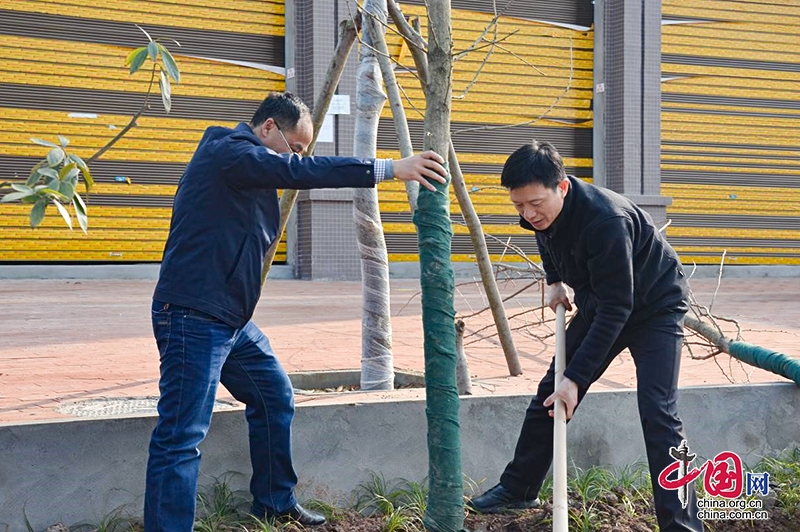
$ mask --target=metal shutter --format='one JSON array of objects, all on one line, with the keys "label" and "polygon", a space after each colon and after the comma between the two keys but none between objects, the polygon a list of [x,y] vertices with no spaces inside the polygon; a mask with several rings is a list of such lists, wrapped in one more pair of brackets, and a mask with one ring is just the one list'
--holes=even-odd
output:
[{"label": "metal shutter", "polygon": [[718,263],[723,250],[727,250],[726,262],[744,264],[800,264],[800,29],[800,2],[757,1],[665,0],[663,4],[662,55],[662,193],[674,199],[667,216],[674,221],[667,234],[685,261]]},{"label": "metal shutter", "polygon": [[[146,0],[17,0],[5,3],[0,16],[0,178],[27,177],[31,167],[47,153],[29,141],[31,136],[54,140],[58,133],[67,137],[78,156],[89,157],[119,131],[140,106],[150,77],[143,71],[131,77],[123,63],[128,51],[147,42],[135,23],[145,28],[152,36],[178,40],[182,47],[167,43],[180,65],[183,83],[173,87],[172,113],[165,115],[158,95],[151,99],[153,110],[140,119],[136,127],[91,167],[99,186],[89,198],[90,234],[68,230],[53,208],[39,229],[30,230],[27,213],[30,207],[7,203],[0,207],[0,262],[133,262],[160,261],[169,225],[172,201],[178,180],[205,128],[211,125],[231,125],[248,119],[269,90],[284,91],[284,1]],[[120,182],[117,178],[130,178],[132,185]],[[285,261],[285,245],[277,258]]]},{"label": "metal shutter", "polygon": [[[580,0],[556,2],[528,0],[515,2],[499,21],[499,36],[517,32],[500,44],[517,56],[497,48],[482,70],[478,80],[463,99],[454,99],[452,109],[453,138],[472,199],[486,232],[505,242],[509,238],[533,257],[538,253],[532,233],[519,229],[516,212],[498,183],[505,158],[522,145],[534,139],[553,142],[562,154],[569,173],[592,180],[592,114],[593,58],[592,3]],[[391,182],[379,188],[380,204],[390,261],[417,261],[417,241],[403,185]],[[493,18],[492,2],[453,0],[454,48],[456,52],[466,49],[478,38]],[[415,151],[423,146],[423,121],[417,109],[424,111],[424,99],[416,77],[397,68],[398,79],[413,104],[405,104]],[[453,261],[474,261],[473,247],[454,195],[451,196],[451,209],[455,233],[452,243]],[[454,97],[460,96],[470,84],[489,50],[483,48],[457,60],[454,73]],[[399,157],[399,149],[390,110],[386,106],[379,128],[378,157]],[[405,15],[419,15],[425,32],[426,18],[422,1],[403,2]],[[391,31],[386,34],[391,52],[397,57],[402,56],[400,38]],[[506,249],[501,242],[487,239],[490,252],[496,259]],[[510,126],[529,121],[533,124],[482,131],[485,126]],[[400,59],[405,66],[414,67],[409,55]],[[543,76],[525,62],[540,68]],[[498,10],[507,3],[498,1]]]}]

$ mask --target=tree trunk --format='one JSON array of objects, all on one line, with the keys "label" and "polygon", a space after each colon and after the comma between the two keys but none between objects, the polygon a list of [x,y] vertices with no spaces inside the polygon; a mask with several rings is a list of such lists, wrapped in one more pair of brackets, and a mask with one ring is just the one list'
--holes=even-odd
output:
[{"label": "tree trunk", "polygon": [[419,21],[418,17],[414,19],[414,27],[406,20],[398,3],[394,0],[387,0],[387,5],[391,16],[396,26],[407,43],[417,70],[418,77],[422,85],[423,91],[425,91],[428,77],[428,63],[426,53],[427,43],[420,34]]},{"label": "tree trunk", "polygon": [[[353,20],[345,20],[340,23],[340,33],[338,43],[328,68],[323,85],[312,112],[312,122],[314,127],[313,140],[306,151],[305,155],[313,154],[318,135],[346,65],[349,56],[357,35],[358,27],[361,23],[361,17],[359,12]],[[267,252],[262,273],[262,286],[265,281],[271,268],[279,243],[283,236],[291,212],[295,204],[298,190],[284,190],[280,199],[280,220],[278,232]]]},{"label": "tree trunk", "polygon": [[[470,199],[454,147],[450,141],[449,152],[454,190],[471,237],[476,256],[476,260],[501,344],[510,374],[514,376],[521,375],[522,371],[501,296],[494,275],[489,254],[480,220]],[[427,58],[421,51],[428,43],[408,24],[395,0],[388,0],[388,7],[394,21],[410,48],[423,90],[426,90],[428,66]]]},{"label": "tree trunk", "polygon": [[457,157],[454,146],[451,141],[450,146],[450,165],[453,177],[453,187],[464,218],[469,230],[483,284],[510,374],[514,376],[522,375],[522,371],[505,311],[502,297],[498,288],[492,267],[491,261],[481,223],[472,203]]},{"label": "tree trunk", "polygon": [[730,354],[730,346],[731,340],[709,325],[699,319],[687,314],[684,321],[685,326],[693,330],[705,338],[712,343],[723,352]]},{"label": "tree trunk", "polygon": [[[418,234],[421,275],[422,305],[425,354],[425,370],[428,431],[429,475],[429,498],[424,521],[426,528],[438,532],[457,532],[463,529],[464,517],[459,422],[458,418],[459,400],[456,382],[455,315],[453,299],[454,289],[454,276],[451,261],[452,229],[449,210],[449,182],[445,185],[436,184],[437,193],[421,187],[417,211],[414,218]],[[425,149],[431,149],[447,158],[450,142],[450,106],[452,94],[452,34],[450,0],[432,0],[428,2],[429,32],[428,64],[430,69],[426,96],[427,104],[425,120]]]},{"label": "tree trunk", "polygon": [[[362,317],[362,356],[361,389],[366,390],[382,390],[393,389],[394,379],[390,306],[388,258],[381,221],[376,188],[354,190],[354,215],[359,252],[361,259],[363,312]],[[375,157],[377,146],[377,133],[380,116],[386,99],[382,86],[378,62],[370,35],[385,30],[375,19],[386,21],[386,0],[367,0],[364,5],[364,28],[374,27],[362,33],[363,44],[361,48],[356,84],[356,114],[354,155],[358,157]]]},{"label": "tree trunk", "polygon": [[[369,34],[371,40],[378,53],[377,57],[387,91],[402,158],[413,156],[413,148],[405,112],[399,88],[389,56],[388,49],[383,30],[375,25],[368,25],[364,27]],[[419,192],[419,183],[415,181],[407,181],[405,185],[412,215],[416,212]]]},{"label": "tree trunk", "polygon": [[457,388],[459,395],[472,395],[471,379],[468,365],[464,349],[463,339],[465,328],[465,322],[459,318],[455,323],[456,333],[456,347],[457,361],[456,374]]},{"label": "tree trunk", "polygon": [[771,372],[789,379],[800,386],[800,360],[782,353],[744,342],[731,340],[710,325],[688,314],[685,318],[685,326],[693,330],[705,338],[721,351],[745,363]]}]

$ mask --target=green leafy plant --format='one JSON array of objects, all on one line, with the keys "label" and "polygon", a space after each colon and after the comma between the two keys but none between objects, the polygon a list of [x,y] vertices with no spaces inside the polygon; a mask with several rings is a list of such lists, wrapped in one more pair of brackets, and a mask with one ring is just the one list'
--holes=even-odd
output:
[{"label": "green leafy plant", "polygon": [[394,507],[387,501],[390,511],[384,515],[383,532],[422,532],[424,529],[423,520],[423,514],[418,513],[416,508],[412,508],[405,505]]},{"label": "green leafy plant", "polygon": [[345,511],[328,502],[317,499],[313,499],[305,501],[304,506],[308,509],[323,514],[329,522],[336,522],[342,520],[346,513]]},{"label": "green leafy plant", "polygon": [[60,145],[36,138],[30,139],[35,143],[50,148],[46,158],[34,166],[29,177],[25,183],[9,183],[14,192],[5,195],[0,202],[5,203],[18,200],[24,203],[33,204],[30,214],[31,227],[36,227],[42,222],[48,204],[54,204],[70,229],[73,228],[72,218],[66,206],[73,205],[78,223],[85,233],[88,227],[87,208],[77,188],[82,176],[87,194],[95,184],[88,166],[79,156],[65,151],[70,141],[59,134]]},{"label": "green leafy plant", "polygon": [[599,514],[595,509],[593,504],[588,504],[584,501],[582,508],[578,509],[574,508],[569,508],[569,516],[570,530],[573,530],[581,532],[593,532],[597,529],[593,525],[601,519]]},{"label": "green leafy plant", "polygon": [[422,522],[427,503],[427,489],[424,484],[401,480],[389,482],[380,474],[372,473],[370,479],[359,485],[355,492],[355,498],[354,509],[363,515],[370,516],[380,516],[383,520],[382,532],[415,532],[424,530]]},{"label": "green leafy plant", "polygon": [[70,140],[59,134],[57,143],[32,137],[31,142],[49,149],[45,158],[34,166],[27,181],[9,181],[0,183],[0,189],[10,185],[12,191],[1,198],[0,203],[19,202],[32,205],[30,213],[31,228],[37,228],[43,221],[47,208],[51,203],[55,206],[69,228],[73,229],[72,215],[67,207],[73,206],[75,217],[84,233],[88,232],[88,211],[86,203],[78,190],[79,183],[83,182],[87,198],[95,183],[88,165],[105,153],[131,129],[136,126],[138,118],[151,108],[149,100],[157,77],[163,104],[168,113],[171,109],[171,82],[180,83],[180,72],[174,57],[159,39],[153,39],[147,31],[137,25],[149,41],[147,45],[135,49],[127,56],[125,64],[130,67],[130,74],[135,74],[150,60],[152,64],[150,81],[143,104],[128,124],[112,139],[86,161],[66,150]]},{"label": "green leafy plant", "polygon": [[594,500],[610,492],[614,480],[609,471],[605,469],[597,467],[592,467],[585,470],[575,467],[574,475],[568,481],[568,489],[579,497],[585,501]]},{"label": "green leafy plant", "polygon": [[373,472],[368,480],[360,484],[356,489],[354,493],[355,497],[355,501],[353,505],[355,510],[365,515],[387,515],[394,511],[395,506],[403,504],[399,499],[403,494],[400,488],[400,481],[390,482],[386,481],[382,474],[378,474]]},{"label": "green leafy plant", "polygon": [[84,523],[69,527],[70,532],[128,532],[135,530],[133,521],[128,517],[123,514],[124,506],[117,508],[107,515],[102,517],[99,523]]},{"label": "green leafy plant", "polygon": [[242,520],[246,514],[245,510],[248,505],[247,494],[232,489],[227,478],[215,478],[213,484],[207,488],[198,492],[197,501],[197,507],[199,518],[195,525],[195,530],[202,532],[214,532],[228,530]]},{"label": "green leafy plant", "polygon": [[765,471],[770,473],[770,489],[776,493],[776,506],[783,508],[787,514],[800,517],[800,447],[790,450],[786,450],[775,457],[764,457],[755,469],[757,471]]},{"label": "green leafy plant", "polygon": [[539,500],[551,500],[553,495],[553,476],[548,476],[543,482],[542,486],[539,492]]},{"label": "green leafy plant", "polygon": [[[293,531],[297,531],[301,529],[293,522],[279,523],[272,519],[259,519],[251,515],[251,522],[246,525],[241,525],[241,528],[231,528],[228,530],[243,530],[247,532],[272,532]],[[195,525],[195,530],[199,532],[201,529]]]},{"label": "green leafy plant", "polygon": [[428,490],[426,482],[420,482],[406,481],[406,488],[402,497],[407,508],[419,516],[424,516],[427,510]]},{"label": "green leafy plant", "polygon": [[[171,112],[171,84],[170,79],[176,83],[180,83],[180,73],[174,58],[167,48],[162,44],[158,38],[153,39],[147,31],[137,25],[149,41],[147,45],[135,49],[127,56],[125,64],[130,67],[130,75],[138,72],[149,58],[152,63],[150,86],[151,88],[158,74],[160,90],[163,104],[166,111]],[[148,97],[151,92],[148,88]],[[173,41],[179,46],[178,41]]]},{"label": "green leafy plant", "polygon": [[[638,463],[608,471],[595,467],[584,470],[575,467],[571,468],[569,514],[570,530],[589,532],[617,529],[658,531],[652,500],[652,486],[646,464]],[[343,530],[355,525],[360,530],[380,530],[384,532],[421,532],[427,494],[426,484],[402,480],[387,481],[381,474],[374,473],[356,489],[353,500],[360,515],[320,500],[311,500],[304,503],[307,508],[324,513],[336,529]],[[198,519],[194,525],[197,532],[298,532],[305,529],[295,521],[281,522],[248,515],[249,494],[231,489],[230,473],[218,478],[198,495]],[[800,447],[772,457],[765,457],[754,467],[746,466],[746,470],[770,472],[770,492],[775,498],[771,513],[776,532],[795,531],[800,501]],[[490,516],[491,522],[481,520],[486,516],[472,516],[476,523],[491,530],[501,530],[504,522],[508,530],[549,530],[552,524],[547,503],[552,494],[552,477],[548,477],[538,494],[543,503],[543,509],[507,512],[504,516]],[[143,532],[139,522],[123,516],[119,507],[95,525],[76,525],[68,528],[72,531],[89,530],[101,532]],[[710,532],[733,531],[725,520],[705,523]],[[734,530],[759,530],[760,521],[741,521]],[[479,485],[466,477],[465,484],[473,494],[479,492]],[[24,521],[28,532],[34,531],[23,508]],[[704,496],[702,482],[698,482],[698,496]]]}]

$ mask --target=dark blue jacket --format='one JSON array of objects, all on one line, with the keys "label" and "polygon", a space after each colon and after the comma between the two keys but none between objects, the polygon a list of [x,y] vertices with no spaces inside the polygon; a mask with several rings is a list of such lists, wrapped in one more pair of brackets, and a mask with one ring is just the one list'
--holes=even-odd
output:
[{"label": "dark blue jacket", "polygon": [[261,276],[266,251],[277,235],[280,215],[277,189],[303,189],[352,187],[367,188],[375,186],[374,160],[343,157],[300,157],[287,154],[278,154],[264,146],[247,124],[241,123],[236,128],[212,127],[207,129],[181,179],[175,197],[170,230],[153,299],[200,310],[236,328],[244,326],[251,317],[261,293]]},{"label": "dark blue jacket", "polygon": [[[565,370],[564,376],[586,387],[626,325],[639,323],[660,312],[686,312],[689,287],[678,255],[655,226],[649,215],[628,199],[610,190],[594,186],[569,175],[570,187],[562,211],[548,229],[535,233],[548,284],[563,281],[575,291],[574,301],[579,311],[591,324],[590,329]],[[533,230],[529,223],[521,219],[522,227]]]}]

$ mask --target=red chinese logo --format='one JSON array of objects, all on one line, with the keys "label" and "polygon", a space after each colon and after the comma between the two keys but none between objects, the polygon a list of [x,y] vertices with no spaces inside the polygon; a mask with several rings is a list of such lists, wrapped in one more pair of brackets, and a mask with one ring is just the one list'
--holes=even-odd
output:
[{"label": "red chinese logo", "polygon": [[[671,490],[678,490],[690,484],[702,474],[704,478],[704,485],[706,493],[711,496],[717,496],[730,499],[740,498],[744,489],[744,476],[742,460],[735,452],[725,451],[720,453],[699,468],[694,468],[690,471],[685,471],[685,466],[689,462],[676,461],[664,469],[659,476],[659,483],[663,488]],[[677,478],[670,480],[669,476],[676,472],[680,473]],[[680,475],[682,464],[684,467],[685,474]]]}]

